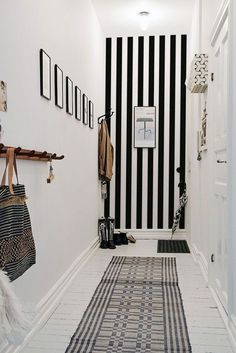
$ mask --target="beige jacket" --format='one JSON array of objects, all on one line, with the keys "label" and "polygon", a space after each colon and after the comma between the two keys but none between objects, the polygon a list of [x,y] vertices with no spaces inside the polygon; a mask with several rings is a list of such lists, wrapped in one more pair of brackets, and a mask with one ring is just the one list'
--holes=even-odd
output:
[{"label": "beige jacket", "polygon": [[108,129],[107,124],[105,120],[103,120],[101,124],[100,130],[99,133],[99,173],[100,179],[108,181],[112,180],[111,179],[113,174],[112,169],[113,165],[114,153],[110,138]]}]

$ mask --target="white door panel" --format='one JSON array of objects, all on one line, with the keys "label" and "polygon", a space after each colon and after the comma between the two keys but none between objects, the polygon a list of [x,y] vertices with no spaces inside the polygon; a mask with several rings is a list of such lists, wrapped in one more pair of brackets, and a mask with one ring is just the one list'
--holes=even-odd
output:
[{"label": "white door panel", "polygon": [[213,166],[213,170],[214,176],[213,181],[214,185],[213,190],[213,213],[211,243],[212,252],[214,255],[214,261],[211,266],[211,283],[224,307],[227,311],[227,257],[228,253],[227,244],[227,119],[228,97],[228,20],[226,19],[224,24],[219,32],[218,37],[213,48],[214,53],[212,62],[214,73],[214,81],[212,85],[212,118],[214,121],[214,138],[213,151],[214,155]]}]

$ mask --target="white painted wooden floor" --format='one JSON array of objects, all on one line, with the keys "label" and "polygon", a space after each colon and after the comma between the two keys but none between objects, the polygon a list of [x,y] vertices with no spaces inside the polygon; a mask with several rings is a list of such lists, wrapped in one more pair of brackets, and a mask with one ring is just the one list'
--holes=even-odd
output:
[{"label": "white painted wooden floor", "polygon": [[[120,256],[159,256],[156,251],[157,247],[157,240],[139,240],[134,244],[124,245],[119,247],[115,250],[107,250],[98,249],[87,264],[84,267],[66,293],[55,311],[46,323],[32,339],[21,353],[64,353],[67,346],[90,300],[92,295],[113,255]],[[232,353],[232,351],[225,327],[214,301],[198,266],[194,261],[191,255],[187,254],[173,254],[177,259],[177,265],[180,289],[181,289],[193,353]]]}]

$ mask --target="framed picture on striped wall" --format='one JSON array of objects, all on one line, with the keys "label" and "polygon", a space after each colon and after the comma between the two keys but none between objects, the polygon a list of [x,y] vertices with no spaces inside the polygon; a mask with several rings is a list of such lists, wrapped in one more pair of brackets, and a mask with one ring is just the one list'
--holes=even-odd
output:
[{"label": "framed picture on striped wall", "polygon": [[135,106],[134,109],[134,147],[137,148],[155,148],[156,146],[156,107],[154,106]]}]

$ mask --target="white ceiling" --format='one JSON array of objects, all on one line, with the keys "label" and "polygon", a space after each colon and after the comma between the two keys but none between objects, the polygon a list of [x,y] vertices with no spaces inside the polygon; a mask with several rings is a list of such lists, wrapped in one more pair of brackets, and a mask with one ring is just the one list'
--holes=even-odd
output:
[{"label": "white ceiling", "polygon": [[140,28],[140,16],[137,14],[141,11],[149,11],[150,13],[148,18],[149,24],[146,34],[163,34],[171,33],[175,34],[180,33],[187,33],[190,29],[195,0],[92,0],[99,20],[106,36],[116,36],[141,35],[146,33]]}]

